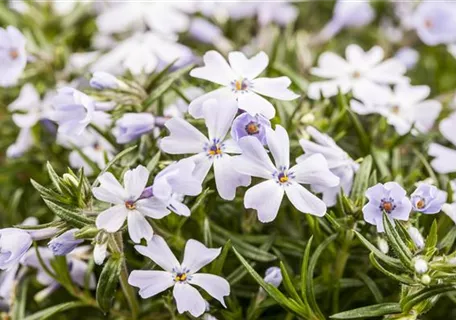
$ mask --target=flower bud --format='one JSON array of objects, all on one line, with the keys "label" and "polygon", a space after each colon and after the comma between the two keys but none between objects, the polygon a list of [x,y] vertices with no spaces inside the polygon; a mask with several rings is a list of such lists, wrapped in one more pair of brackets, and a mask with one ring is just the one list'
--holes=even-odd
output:
[{"label": "flower bud", "polygon": [[428,275],[426,274],[421,277],[421,282],[426,285],[430,284],[431,280],[431,277]]},{"label": "flower bud", "polygon": [[155,119],[153,115],[148,113],[125,113],[120,119],[116,121],[113,133],[116,138],[117,143],[122,144],[128,143],[139,138],[141,135],[146,134],[153,130],[155,126]]},{"label": "flower bud", "polygon": [[107,246],[108,238],[106,233],[102,231],[100,232],[99,232],[95,239],[95,244],[93,254],[94,258],[94,262],[98,265],[102,265],[107,255]]},{"label": "flower bud", "polygon": [[421,258],[417,258],[416,260],[415,258],[414,265],[415,271],[420,274],[424,273],[428,271],[428,266],[427,262],[423,259]]},{"label": "flower bud", "polygon": [[423,237],[417,228],[410,226],[407,231],[409,235],[415,244],[418,249],[420,249],[424,248],[424,239]]},{"label": "flower bud", "polygon": [[387,254],[389,251],[389,246],[386,240],[382,238],[378,237],[377,240],[377,245],[380,250],[382,253]]},{"label": "flower bud", "polygon": [[124,87],[126,87],[125,83],[119,80],[114,76],[106,72],[95,72],[89,82],[91,87],[98,90],[112,89],[116,89]]},{"label": "flower bud", "polygon": [[59,236],[51,240],[48,244],[49,249],[51,249],[54,255],[59,256],[67,255],[75,249],[79,244],[83,242],[83,240],[75,239],[74,233],[79,229],[72,229],[65,232]]},{"label": "flower bud", "polygon": [[64,173],[62,177],[64,182],[68,185],[72,187],[78,187],[79,185],[79,181],[72,175],[68,173]]},{"label": "flower bud", "polygon": [[280,268],[276,267],[271,267],[266,270],[265,275],[264,281],[267,283],[271,284],[275,287],[279,287],[282,281],[282,276]]}]

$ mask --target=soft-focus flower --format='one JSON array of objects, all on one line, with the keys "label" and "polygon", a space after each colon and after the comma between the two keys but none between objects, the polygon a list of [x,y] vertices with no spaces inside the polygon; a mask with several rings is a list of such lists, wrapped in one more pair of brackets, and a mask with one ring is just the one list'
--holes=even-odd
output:
[{"label": "soft-focus flower", "polygon": [[324,27],[317,36],[317,42],[326,42],[332,38],[343,29],[347,27],[361,27],[370,23],[375,18],[375,13],[368,1],[348,1],[338,0],[335,5],[332,18]]},{"label": "soft-focus flower", "polygon": [[370,224],[377,226],[377,232],[384,232],[383,217],[383,212],[385,212],[392,223],[394,223],[394,219],[407,221],[409,217],[412,207],[410,200],[406,197],[406,192],[397,182],[388,182],[384,184],[379,183],[372,187],[368,188],[365,194],[369,201],[362,209],[364,218],[364,220]]},{"label": "soft-focus flower", "polygon": [[209,99],[221,97],[221,99],[236,99],[239,108],[248,112],[252,115],[261,114],[269,119],[274,117],[275,113],[275,109],[271,103],[262,97],[262,95],[280,100],[284,100],[289,101],[297,98],[298,96],[288,89],[291,81],[288,77],[266,78],[257,78],[266,68],[269,62],[268,56],[263,51],[249,59],[241,52],[232,52],[228,54],[229,65],[221,54],[215,51],[209,51],[204,56],[205,66],[193,69],[189,74],[194,77],[207,80],[219,84],[223,87],[208,93],[192,101],[189,106],[189,113],[196,118],[203,118],[203,103]]},{"label": "soft-focus flower", "polygon": [[440,212],[442,206],[446,201],[447,193],[438,189],[434,186],[425,183],[421,183],[418,187],[411,195],[411,200],[412,206],[414,211],[420,212],[428,214],[434,214]]},{"label": "soft-focus flower", "polygon": [[27,63],[27,56],[25,48],[26,39],[19,30],[12,26],[8,26],[6,29],[0,28],[0,87],[8,87],[16,84],[24,69]]},{"label": "soft-focus flower", "polygon": [[201,243],[192,239],[188,240],[185,247],[183,260],[180,264],[164,240],[164,239],[156,235],[144,246],[136,245],[135,248],[141,254],[149,258],[162,268],[165,271],[149,270],[135,270],[131,272],[128,281],[130,285],[140,288],[139,294],[144,299],[151,297],[173,286],[173,295],[176,302],[178,312],[181,314],[187,311],[194,317],[200,317],[206,310],[206,302],[199,292],[193,285],[200,287],[226,307],[224,297],[230,295],[230,285],[226,280],[219,276],[203,273],[197,273],[200,269],[214,260],[220,254],[221,249],[210,249],[206,247]]},{"label": "soft-focus flower", "polygon": [[109,72],[116,75],[121,74],[128,70],[135,76],[142,74],[149,74],[156,70],[162,64],[167,65],[175,61],[174,66],[181,66],[192,58],[191,50],[187,47],[176,42],[177,38],[167,37],[149,31],[141,34],[136,34],[129,38],[113,46],[112,50],[100,57],[90,68],[92,72],[100,71]]},{"label": "soft-focus flower", "polygon": [[427,263],[424,259],[420,258],[416,258],[414,261],[414,268],[417,273],[421,274],[427,272],[428,268],[428,264]]},{"label": "soft-focus flower", "polygon": [[331,52],[326,52],[321,55],[318,60],[318,66],[311,69],[311,74],[328,80],[314,82],[309,85],[307,94],[312,99],[319,99],[321,95],[325,97],[335,96],[339,90],[344,94],[352,91],[355,97],[366,90],[374,90],[384,85],[403,83],[407,83],[408,79],[402,75],[406,72],[406,68],[401,62],[395,58],[391,58],[384,61],[384,52],[382,48],[377,45],[366,52],[359,46],[352,44],[346,48],[346,60]]},{"label": "soft-focus flower", "polygon": [[267,283],[272,284],[275,288],[279,287],[282,281],[282,276],[281,271],[279,267],[270,267],[266,270],[264,280]]},{"label": "soft-focus flower", "polygon": [[106,72],[98,71],[100,72],[94,72],[91,79],[90,80],[90,86],[95,89],[99,90],[110,89],[116,89],[127,86],[126,85],[126,84],[118,79],[114,76]]},{"label": "soft-focus flower", "polygon": [[410,237],[418,249],[420,249],[424,248],[425,242],[424,244],[424,239],[419,230],[416,228],[412,226],[410,226],[407,230]]},{"label": "soft-focus flower", "polygon": [[456,4],[451,2],[445,2],[423,1],[417,8],[412,18],[413,27],[422,41],[428,45],[448,44],[456,41]]},{"label": "soft-focus flower", "polygon": [[0,309],[4,307],[9,308],[12,298],[14,298],[14,289],[18,272],[20,265],[18,262],[6,270],[0,272]]},{"label": "soft-focus flower", "polygon": [[[66,257],[67,264],[69,273],[72,280],[75,284],[82,288],[86,288],[86,282],[88,285],[88,289],[95,289],[96,285],[96,279],[93,272],[90,273],[87,282],[87,274],[89,267],[87,263],[83,260],[86,256],[87,251],[90,249],[90,246],[82,246],[75,249],[69,254]],[[36,278],[38,282],[47,287],[37,294],[38,300],[40,300],[46,297],[60,287],[60,284],[46,272],[40,262],[35,250],[29,250],[22,260],[23,265],[37,269],[37,276]],[[38,247],[41,258],[49,270],[52,270],[51,262],[55,257],[50,249],[46,247]]]},{"label": "soft-focus flower", "polygon": [[19,229],[15,228],[6,228],[4,229],[0,229],[0,270],[6,270],[10,268],[19,263],[20,260],[31,246],[32,244],[32,237],[24,230]]},{"label": "soft-focus flower", "polygon": [[456,224],[456,202],[452,203],[453,204],[446,203],[443,205],[441,210]]},{"label": "soft-focus flower", "polygon": [[431,89],[427,86],[411,86],[407,84],[395,85],[394,90],[387,87],[381,88],[375,88],[375,90],[365,90],[356,97],[361,101],[351,100],[351,108],[356,112],[360,114],[378,113],[386,117],[389,124],[393,125],[396,131],[400,135],[406,135],[413,127],[422,133],[426,133],[431,130],[442,108],[440,101],[430,99],[426,101]]},{"label": "soft-focus flower", "polygon": [[165,125],[171,134],[161,140],[160,147],[164,152],[172,154],[196,154],[190,158],[195,161],[196,166],[193,173],[202,182],[213,165],[217,190],[219,194],[223,199],[228,200],[234,199],[237,186],[246,186],[250,184],[250,177],[235,171],[232,164],[231,153],[241,153],[235,141],[225,138],[234,119],[237,109],[235,102],[231,100],[218,101],[214,99],[210,99],[204,103],[203,114],[208,131],[209,139],[205,136],[196,128],[181,118],[173,118],[167,121]]},{"label": "soft-focus flower", "polygon": [[269,150],[273,155],[275,166],[272,162],[260,141],[254,137],[248,136],[241,139],[238,143],[242,150],[242,154],[233,160],[235,169],[244,174],[268,180],[256,185],[247,190],[244,199],[244,207],[257,210],[259,220],[264,223],[273,221],[276,217],[285,192],[290,201],[299,211],[322,217],[326,212],[326,204],[300,184],[313,184],[328,187],[336,187],[339,183],[339,178],[329,171],[328,165],[323,155],[319,154],[312,155],[290,168],[289,158],[290,148],[289,138],[285,129],[277,124],[275,131],[268,128],[266,134],[266,138]]},{"label": "soft-focus flower", "polygon": [[271,23],[275,23],[281,26],[285,26],[295,21],[299,13],[298,9],[292,4],[288,3],[290,1],[282,0],[280,1],[272,1],[260,2],[256,3],[256,7],[258,19],[258,21],[261,26],[265,26]]},{"label": "soft-focus flower", "polygon": [[57,237],[52,239],[48,244],[49,249],[51,249],[54,255],[59,255],[63,256],[68,254],[76,248],[80,244],[84,241],[80,239],[75,239],[74,233],[79,229],[72,229],[65,232]]},{"label": "soft-focus flower", "polygon": [[[432,167],[436,172],[444,174],[452,172],[456,172],[456,150],[441,145],[437,143],[431,143],[428,150],[428,154],[433,157],[435,157],[431,162]],[[456,146],[456,112],[453,112],[449,117],[441,121],[439,126],[440,132],[443,136],[455,146]]]},{"label": "soft-focus flower", "polygon": [[397,51],[395,55],[395,58],[402,62],[406,67],[409,71],[409,69],[413,69],[417,62],[418,62],[420,55],[418,51],[412,48],[408,47],[403,47]]},{"label": "soft-focus flower", "polygon": [[130,237],[134,242],[139,243],[142,238],[149,240],[153,237],[153,231],[151,226],[145,217],[150,217],[155,219],[159,219],[169,214],[169,210],[164,207],[153,202],[148,199],[141,199],[140,197],[146,186],[149,176],[149,172],[144,166],[140,165],[134,169],[128,170],[124,175],[124,187],[118,182],[112,173],[106,172],[99,177],[100,186],[92,189],[93,195],[99,200],[113,204],[115,205],[105,210],[98,215],[96,221],[96,225],[98,229],[103,229],[110,233],[118,231],[126,220],[128,220],[128,230]]},{"label": "soft-focus flower", "polygon": [[332,138],[325,134],[323,134],[313,127],[309,126],[306,130],[315,142],[310,141],[302,138],[299,142],[303,149],[305,154],[297,158],[297,162],[305,161],[306,158],[315,154],[322,154],[326,160],[330,171],[340,179],[340,185],[333,187],[326,187],[318,185],[312,185],[312,191],[319,193],[323,193],[323,200],[327,206],[332,206],[336,204],[338,194],[341,188],[346,195],[350,194],[355,173],[359,169],[359,164],[352,160],[348,154],[336,144]]},{"label": "soft-focus flower", "polygon": [[266,143],[266,129],[271,127],[270,121],[260,114],[253,116],[248,113],[243,113],[234,119],[231,129],[231,136],[235,141],[239,141],[243,137],[248,136],[252,136],[257,138],[264,146]]},{"label": "soft-focus flower", "polygon": [[[179,97],[171,104],[166,107],[163,113],[164,117],[183,117],[184,114],[187,113],[189,105],[183,98]],[[201,88],[195,87],[189,87],[185,89],[184,88],[183,92],[186,98],[190,101],[204,94],[204,92]]]},{"label": "soft-focus flower", "polygon": [[125,113],[121,118],[117,120],[113,129],[113,133],[116,138],[117,143],[122,144],[128,143],[137,139],[153,130],[155,126],[155,118],[152,114],[148,113]]}]

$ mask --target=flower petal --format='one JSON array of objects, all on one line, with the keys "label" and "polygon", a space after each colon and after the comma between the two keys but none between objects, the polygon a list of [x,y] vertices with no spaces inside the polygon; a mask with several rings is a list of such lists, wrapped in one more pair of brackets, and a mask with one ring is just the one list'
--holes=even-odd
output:
[{"label": "flower petal", "polygon": [[292,183],[285,188],[285,192],[291,203],[300,211],[304,213],[309,213],[321,217],[326,213],[326,206],[324,202],[316,196],[299,184],[297,183]]},{"label": "flower petal", "polygon": [[170,131],[170,135],[166,137],[161,140],[160,147],[164,152],[172,154],[189,154],[198,153],[203,151],[205,144],[208,143],[208,139],[197,129],[192,125],[186,121],[180,118],[175,117],[167,121],[165,125],[168,129]]},{"label": "flower petal", "polygon": [[229,62],[232,68],[237,75],[250,80],[254,79],[265,70],[269,62],[269,59],[266,53],[262,51],[256,55],[249,59],[241,52],[237,51],[235,52],[230,52],[228,56]]},{"label": "flower petal", "polygon": [[214,171],[215,179],[217,190],[219,194],[223,199],[228,200],[233,200],[235,196],[236,192],[236,188],[240,186],[247,186],[250,184],[251,180],[250,176],[241,173],[235,170],[233,166],[232,157],[227,154],[223,154],[222,156],[214,160]]},{"label": "flower petal", "polygon": [[188,107],[188,111],[194,118],[198,119],[203,118],[203,103],[211,99],[223,100],[228,99],[236,100],[235,96],[231,90],[231,88],[223,87],[204,94],[191,101]]},{"label": "flower petal", "polygon": [[235,74],[223,56],[216,51],[212,50],[206,53],[203,58],[205,65],[201,67],[191,70],[190,75],[194,77],[207,80],[222,85],[226,86],[230,84],[230,82],[237,79]]},{"label": "flower petal", "polygon": [[238,95],[237,100],[238,98],[238,107],[243,110],[244,110],[253,116],[260,114],[269,119],[273,118],[276,112],[274,106],[268,101],[264,98],[257,94],[249,91]]},{"label": "flower petal", "polygon": [[224,296],[228,296],[230,293],[230,286],[228,282],[223,278],[219,276],[211,274],[199,273],[191,276],[190,284],[196,285],[202,288],[214,298],[217,299],[226,309],[226,305],[224,301]]},{"label": "flower petal", "polygon": [[334,187],[339,185],[340,179],[330,171],[327,162],[325,158],[322,154],[313,154],[307,157],[306,157],[296,165],[289,170],[294,174],[296,179],[299,183],[308,184],[314,184],[329,187]]},{"label": "flower petal", "polygon": [[170,213],[169,209],[167,207],[167,203],[154,196],[149,198],[139,200],[135,203],[137,211],[138,211],[144,215],[150,217],[154,219],[160,219],[166,216]]},{"label": "flower petal", "polygon": [[221,248],[207,248],[205,245],[198,241],[193,239],[189,239],[186,244],[184,252],[184,256],[182,264],[182,269],[188,269],[190,274],[193,274],[200,270],[200,269],[213,261],[221,252]]},{"label": "flower petal", "polygon": [[173,269],[176,269],[180,267],[180,265],[178,261],[165,241],[161,236],[154,235],[151,240],[147,242],[147,246],[135,245],[135,249],[141,254],[149,258],[165,270],[169,272],[173,272]]},{"label": "flower petal", "polygon": [[275,99],[288,101],[293,100],[300,97],[287,88],[291,85],[291,81],[288,77],[282,76],[284,77],[270,78],[258,78],[253,81],[253,88],[252,90],[259,94],[266,96],[271,97]]},{"label": "flower petal", "polygon": [[276,168],[284,168],[280,170],[289,169],[289,154],[290,150],[288,132],[281,126],[277,124],[275,130],[269,129],[271,128],[266,128],[266,137],[268,146],[274,158]]},{"label": "flower petal", "polygon": [[149,177],[149,172],[146,167],[142,166],[143,165],[138,165],[135,169],[129,170],[125,173],[124,177],[124,181],[125,189],[129,196],[132,201],[138,199],[145,188]]},{"label": "flower petal", "polygon": [[226,135],[230,128],[238,109],[235,101],[230,99],[228,100],[222,100],[210,99],[203,103],[203,116],[205,120],[206,125],[208,129],[209,139],[211,142],[215,139],[218,140],[223,141]]},{"label": "flower petal", "polygon": [[257,210],[258,218],[261,222],[265,223],[273,221],[276,217],[281,203],[283,198],[284,191],[282,187],[278,185],[275,180],[270,180],[263,182],[256,185],[247,190],[244,199],[244,204],[245,208],[251,208]]},{"label": "flower petal", "polygon": [[99,176],[98,181],[100,182],[100,186],[92,189],[93,194],[98,200],[110,203],[117,204],[122,204],[126,201],[128,197],[126,192],[122,186],[117,180],[112,173],[106,172]]},{"label": "flower petal", "polygon": [[428,150],[428,155],[435,157],[431,162],[432,167],[439,173],[444,174],[452,172],[456,172],[456,150],[448,148],[436,143],[431,143]]},{"label": "flower petal", "polygon": [[195,288],[188,284],[184,283],[176,283],[174,287],[173,293],[174,299],[175,297],[178,312],[181,314],[187,311],[194,317],[199,317],[205,313],[206,309],[206,302],[196,288]]},{"label": "flower petal", "polygon": [[108,232],[115,232],[119,230],[122,226],[126,219],[129,211],[124,204],[120,204],[112,207],[102,212],[97,216],[96,221],[96,225],[98,229],[104,229]]},{"label": "flower petal", "polygon": [[174,281],[172,273],[165,271],[135,270],[130,273],[130,275],[128,279],[128,283],[133,286],[140,288],[139,295],[144,299],[151,297],[173,286],[174,285]]},{"label": "flower petal", "polygon": [[136,243],[140,243],[143,237],[147,242],[151,239],[153,235],[153,231],[151,226],[144,216],[140,212],[136,210],[131,210],[128,214],[128,229],[129,235],[131,240]]}]

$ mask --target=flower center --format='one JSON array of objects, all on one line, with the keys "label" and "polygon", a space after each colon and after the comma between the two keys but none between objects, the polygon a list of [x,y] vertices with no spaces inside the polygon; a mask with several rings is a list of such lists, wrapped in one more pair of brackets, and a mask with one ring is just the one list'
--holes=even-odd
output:
[{"label": "flower center", "polygon": [[399,114],[400,108],[398,105],[394,105],[391,109],[392,109],[392,113],[395,114]]},{"label": "flower center", "polygon": [[188,278],[186,273],[177,273],[174,278],[174,281],[177,282],[185,282],[187,279]]},{"label": "flower center", "polygon": [[132,201],[127,201],[125,202],[125,206],[128,210],[132,210],[136,209],[136,206],[134,202]]},{"label": "flower center", "polygon": [[277,183],[278,183],[281,185],[286,185],[290,184],[291,181],[290,180],[294,179],[294,177],[293,173],[289,172],[288,172],[286,168],[280,168],[281,170],[277,172],[273,175],[276,179]]},{"label": "flower center", "polygon": [[288,176],[284,173],[283,172],[279,174],[278,177],[279,182],[284,183],[288,182],[289,179]]},{"label": "flower center", "polygon": [[222,154],[222,151],[219,145],[212,145],[209,149],[208,154],[209,152],[209,155],[213,156]]},{"label": "flower center", "polygon": [[425,200],[421,198],[419,199],[421,200],[417,201],[416,206],[418,209],[421,209],[425,207]]},{"label": "flower center", "polygon": [[208,145],[203,149],[207,152],[208,156],[212,158],[213,157],[222,156],[223,154],[223,144],[222,142],[221,144],[219,139],[213,139],[212,144]]},{"label": "flower center", "polygon": [[232,87],[233,91],[237,92],[242,91],[240,92],[247,91],[251,85],[248,79],[243,78],[241,79],[235,80],[231,82]]},{"label": "flower center", "polygon": [[14,60],[18,58],[19,54],[18,50],[14,49],[11,49],[9,52],[9,54],[10,58]]},{"label": "flower center", "polygon": [[391,213],[396,207],[396,205],[394,203],[394,199],[390,198],[386,199],[381,199],[381,203],[379,207],[380,209],[381,210],[386,212],[387,213]]},{"label": "flower center", "polygon": [[245,128],[246,132],[250,135],[259,134],[260,124],[256,123],[252,121],[253,122],[248,123]]},{"label": "flower center", "polygon": [[358,71],[354,71],[352,75],[353,78],[356,79],[360,78],[361,77],[361,73]]},{"label": "flower center", "polygon": [[433,26],[433,21],[430,19],[426,19],[424,22],[425,27],[429,29],[431,29]]}]

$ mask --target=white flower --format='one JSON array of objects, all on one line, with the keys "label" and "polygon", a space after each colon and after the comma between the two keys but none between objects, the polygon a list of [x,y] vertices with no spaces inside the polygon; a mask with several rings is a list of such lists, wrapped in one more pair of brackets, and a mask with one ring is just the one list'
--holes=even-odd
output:
[{"label": "white flower", "polygon": [[420,57],[420,55],[418,51],[410,47],[403,47],[397,51],[395,55],[395,57],[405,65],[407,69],[413,69]]},{"label": "white flower", "polygon": [[424,242],[424,238],[423,237],[418,229],[412,226],[410,226],[407,230],[410,237],[413,241],[418,249],[423,249],[425,244]]},{"label": "white flower", "polygon": [[102,244],[95,243],[93,254],[94,258],[94,262],[98,265],[102,265],[107,255],[107,242],[106,242]]},{"label": "white flower", "polygon": [[148,257],[165,271],[147,270],[136,270],[131,272],[128,281],[130,285],[140,288],[139,295],[145,299],[151,297],[173,286],[173,295],[176,302],[178,312],[181,314],[187,311],[194,317],[200,317],[206,310],[206,302],[198,291],[193,285],[199,286],[214,298],[218,300],[225,308],[224,296],[230,295],[230,288],[229,284],[226,280],[219,276],[203,273],[197,273],[200,269],[214,260],[220,253],[222,249],[209,249],[199,242],[192,239],[188,240],[185,247],[183,260],[180,264],[164,240],[164,239],[156,235],[148,242],[147,246],[136,245],[135,248],[141,254]]},{"label": "white flower", "polygon": [[[433,169],[439,173],[445,174],[447,173],[456,172],[456,150],[441,145],[437,143],[431,143],[428,150],[428,154],[433,157],[435,157],[431,162]],[[456,112],[453,112],[449,117],[441,121],[439,127],[441,134],[455,146],[456,146]]]},{"label": "white flower", "polygon": [[328,80],[314,82],[309,85],[307,94],[312,99],[319,99],[321,94],[325,97],[331,97],[337,95],[339,90],[344,94],[352,91],[355,96],[367,89],[374,90],[382,85],[394,84],[408,82],[407,78],[402,75],[406,72],[406,67],[398,60],[393,58],[383,61],[384,57],[384,52],[382,48],[377,45],[366,52],[359,46],[352,44],[346,48],[346,60],[331,52],[326,52],[321,55],[318,60],[318,67],[312,68],[310,72],[314,75]]},{"label": "white flower", "polygon": [[339,178],[330,172],[325,158],[320,154],[313,154],[289,169],[289,156],[290,150],[288,133],[278,124],[275,131],[267,127],[266,138],[269,149],[273,156],[275,165],[271,161],[268,154],[259,140],[251,136],[244,137],[239,142],[243,154],[233,160],[235,169],[244,174],[262,178],[268,180],[258,184],[247,191],[244,198],[244,207],[258,210],[258,219],[263,223],[273,221],[276,217],[285,192],[290,201],[299,211],[322,217],[326,212],[326,204],[300,184],[314,184],[329,187],[333,187],[339,185]]},{"label": "white flower", "polygon": [[319,193],[323,193],[323,200],[327,206],[331,206],[336,205],[337,195],[342,187],[344,194],[349,195],[351,191],[352,186],[355,173],[359,168],[359,164],[352,160],[347,153],[343,150],[327,135],[321,133],[313,127],[308,126],[307,131],[309,135],[316,141],[314,142],[304,139],[299,140],[300,144],[304,150],[305,154],[297,158],[298,163],[305,160],[308,157],[315,154],[322,154],[325,158],[328,164],[330,171],[340,179],[340,185],[333,187],[327,187],[316,185],[312,185],[312,190]]},{"label": "white flower", "polygon": [[27,251],[32,245],[32,237],[25,231],[20,229],[14,228],[7,228],[3,229],[0,229],[0,270],[6,270],[13,267],[14,265],[18,264],[20,260]]},{"label": "white flower", "polygon": [[261,114],[269,119],[274,117],[275,110],[272,104],[261,96],[262,95],[281,100],[289,101],[297,98],[298,96],[288,89],[291,81],[288,77],[268,78],[257,78],[266,68],[269,62],[268,56],[263,52],[258,53],[257,55],[249,59],[241,52],[232,52],[228,54],[229,65],[220,53],[213,51],[209,51],[204,56],[204,66],[191,70],[190,75],[197,78],[204,79],[218,84],[224,87],[208,93],[192,101],[189,106],[189,113],[196,118],[203,118],[203,103],[207,100],[211,98],[223,97],[223,99],[236,99],[239,108],[248,112],[252,115]]},{"label": "white flower", "polygon": [[164,152],[172,154],[197,154],[191,157],[195,162],[196,166],[193,173],[202,182],[213,165],[215,180],[218,193],[223,199],[228,200],[234,199],[237,186],[246,186],[250,184],[250,177],[239,173],[234,170],[232,163],[231,153],[240,153],[240,150],[235,142],[231,139],[225,139],[230,128],[237,111],[236,104],[231,100],[218,101],[214,99],[210,99],[204,103],[203,114],[208,130],[209,139],[205,136],[193,126],[181,118],[173,118],[167,121],[165,125],[171,134],[161,140],[160,147]]},{"label": "white flower", "polygon": [[116,75],[123,74],[126,70],[130,71],[133,75],[137,76],[143,73],[150,74],[162,64],[166,65],[176,61],[174,66],[181,66],[186,62],[192,58],[191,50],[187,47],[176,42],[177,38],[167,37],[149,31],[141,34],[136,34],[129,38],[113,46],[112,50],[100,57],[96,62],[91,65],[90,69],[92,72],[99,71],[109,72]]},{"label": "white flower", "polygon": [[115,205],[97,215],[96,223],[97,229],[103,229],[110,233],[117,232],[122,226],[126,219],[128,222],[128,229],[130,237],[134,242],[139,243],[142,238],[149,240],[153,237],[153,231],[151,226],[148,222],[145,217],[150,217],[156,219],[160,219],[167,215],[170,211],[161,205],[158,205],[148,199],[140,199],[141,195],[145,188],[149,177],[149,172],[144,166],[140,165],[132,170],[128,170],[124,175],[124,188],[115,178],[112,173],[106,172],[99,177],[100,186],[93,188],[92,192],[97,199]]},{"label": "white flower", "polygon": [[431,89],[427,86],[411,86],[408,84],[402,84],[394,86],[394,91],[388,87],[366,89],[355,97],[361,101],[351,100],[351,108],[356,112],[360,114],[377,113],[386,117],[389,124],[393,125],[396,131],[400,135],[407,134],[413,127],[422,133],[426,133],[432,129],[434,123],[440,112],[442,107],[440,102],[436,100],[425,100],[428,96]]},{"label": "white flower", "polygon": [[421,274],[427,272],[428,268],[428,264],[427,263],[424,259],[420,258],[416,258],[414,261],[414,268],[417,273]]},{"label": "white flower", "polygon": [[8,26],[6,29],[0,28],[0,87],[8,87],[16,84],[24,69],[27,63],[27,55],[25,49],[26,40],[20,31],[12,26]]}]

